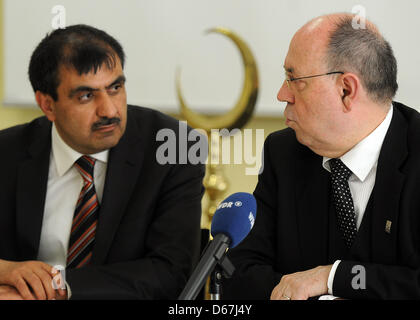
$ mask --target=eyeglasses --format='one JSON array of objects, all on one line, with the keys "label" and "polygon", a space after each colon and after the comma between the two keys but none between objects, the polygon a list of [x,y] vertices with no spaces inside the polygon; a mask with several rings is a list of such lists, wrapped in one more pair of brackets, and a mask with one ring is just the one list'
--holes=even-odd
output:
[{"label": "eyeglasses", "polygon": [[287,83],[288,88],[291,89],[290,83],[294,81],[305,79],[313,78],[323,76],[335,74],[344,74],[344,72],[338,71],[333,71],[335,72],[330,72],[323,74],[308,76],[296,78],[289,78],[286,71],[285,78],[285,80]]}]

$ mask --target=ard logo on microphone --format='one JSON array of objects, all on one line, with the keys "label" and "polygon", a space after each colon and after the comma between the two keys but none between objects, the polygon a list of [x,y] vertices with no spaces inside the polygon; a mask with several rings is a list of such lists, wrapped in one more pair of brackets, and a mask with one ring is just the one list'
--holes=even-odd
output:
[{"label": "ard logo on microphone", "polygon": [[232,206],[239,207],[243,206],[241,201],[237,201],[235,202],[222,202],[217,208],[217,209],[226,208],[232,208]]}]

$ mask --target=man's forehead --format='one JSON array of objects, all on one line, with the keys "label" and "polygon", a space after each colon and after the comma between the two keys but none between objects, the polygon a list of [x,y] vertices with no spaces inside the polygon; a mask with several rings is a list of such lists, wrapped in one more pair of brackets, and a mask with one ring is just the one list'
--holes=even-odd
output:
[{"label": "man's forehead", "polygon": [[106,82],[113,81],[116,77],[124,75],[120,64],[111,69],[104,63],[102,66],[95,71],[93,67],[88,73],[81,73],[73,67],[64,65],[60,66],[59,71],[60,84],[67,84],[71,86],[75,85],[79,85],[81,83],[90,83],[98,85],[105,86],[110,84]]},{"label": "man's forehead", "polygon": [[302,73],[306,73],[310,72],[319,71],[318,69],[322,68],[323,63],[323,59],[326,47],[325,43],[322,42],[318,39],[303,37],[295,36],[290,43],[289,50],[285,59],[284,66],[285,71],[296,75],[302,75]]},{"label": "man's forehead", "polygon": [[299,71],[305,68],[306,61],[299,51],[300,50],[293,49],[290,47],[284,62],[283,66],[285,71],[291,74],[299,74]]}]

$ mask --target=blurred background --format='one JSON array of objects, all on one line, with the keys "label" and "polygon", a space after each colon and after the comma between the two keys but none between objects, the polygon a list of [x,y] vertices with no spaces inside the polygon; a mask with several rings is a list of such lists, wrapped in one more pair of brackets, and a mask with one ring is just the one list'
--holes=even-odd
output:
[{"label": "blurred background", "polygon": [[[98,0],[0,0],[0,129],[27,122],[42,115],[36,105],[27,75],[28,60],[34,48],[46,34],[52,30],[61,12],[61,22],[67,25],[82,23],[89,24],[106,31],[120,41],[127,55],[126,67],[128,103],[157,109],[182,120],[175,84],[176,71],[181,69],[180,78],[183,95],[190,108],[202,114],[222,114],[228,112],[235,104],[242,91],[244,68],[240,54],[233,42],[219,34],[205,34],[206,30],[219,26],[229,28],[244,40],[252,52],[257,65],[259,79],[258,98],[253,116],[243,129],[252,129],[254,135],[257,129],[263,129],[265,137],[272,132],[284,128],[283,112],[285,105],[277,101],[276,96],[284,78],[283,63],[291,38],[298,28],[314,17],[332,12],[351,12],[364,15],[374,23],[393,47],[398,63],[400,88],[396,100],[418,109],[417,93],[420,64],[420,48],[418,41],[420,1],[406,0],[395,1],[391,0],[340,1],[332,0],[288,0],[128,0],[120,1]],[[226,195],[236,192],[252,192],[257,182],[257,175],[245,175],[246,164],[221,165],[227,184]],[[207,200],[203,198],[204,207]]]}]

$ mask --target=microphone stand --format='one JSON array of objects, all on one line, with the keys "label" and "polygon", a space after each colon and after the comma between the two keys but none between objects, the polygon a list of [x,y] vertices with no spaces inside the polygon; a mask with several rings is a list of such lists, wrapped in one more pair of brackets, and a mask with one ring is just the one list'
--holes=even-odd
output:
[{"label": "microphone stand", "polygon": [[232,263],[225,256],[230,243],[229,237],[223,234],[217,234],[212,241],[209,242],[200,261],[196,267],[193,273],[179,297],[178,300],[195,300],[199,291],[204,285],[209,276],[216,266],[219,264],[223,271],[222,274],[230,277],[233,273],[235,269]]},{"label": "microphone stand", "polygon": [[222,279],[223,277],[227,278],[231,277],[235,270],[234,266],[226,256],[222,256],[224,257],[220,260],[218,262],[210,276],[210,283],[209,288],[210,300],[221,300],[222,290]]}]

